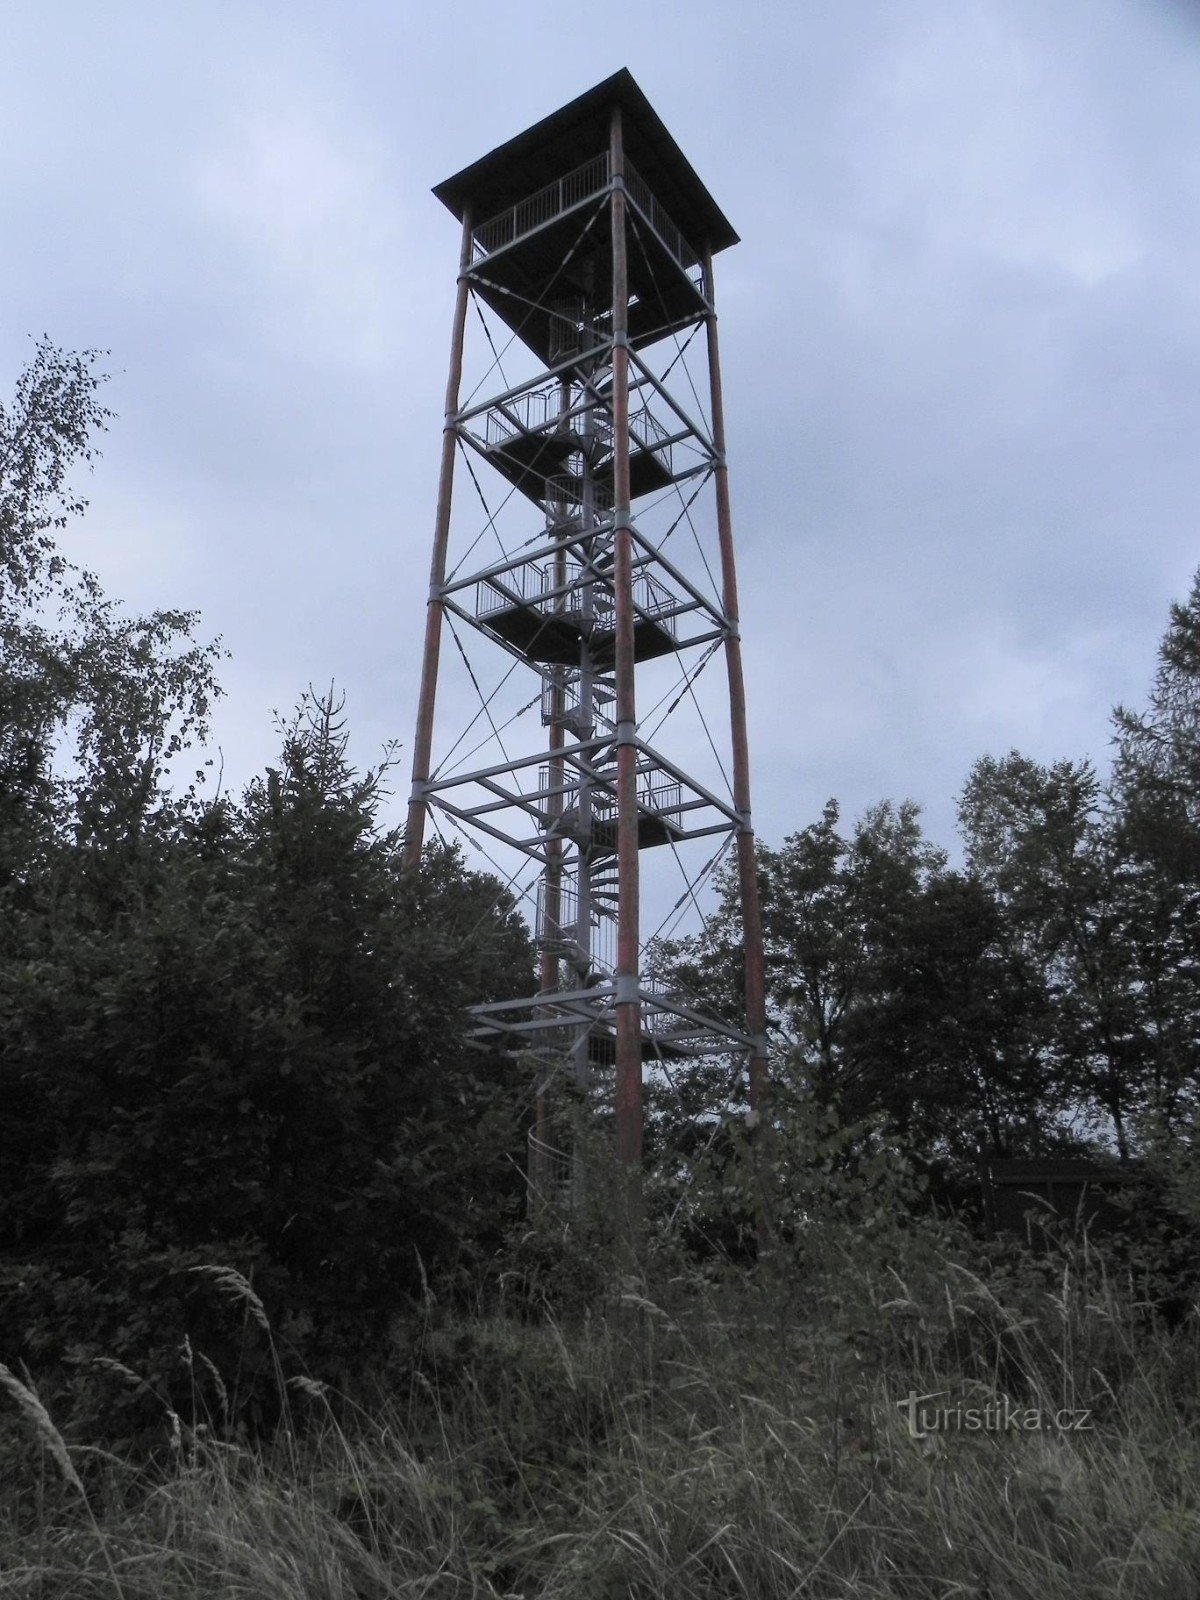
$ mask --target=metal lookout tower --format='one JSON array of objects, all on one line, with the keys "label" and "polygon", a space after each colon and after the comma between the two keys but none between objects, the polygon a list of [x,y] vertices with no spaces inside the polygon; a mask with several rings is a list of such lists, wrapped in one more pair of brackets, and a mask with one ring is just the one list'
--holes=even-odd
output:
[{"label": "metal lookout tower", "polygon": [[[530,1134],[530,1182],[540,1194],[570,1179],[573,1160],[554,1117],[577,1093],[609,1098],[628,1201],[635,1207],[641,1166],[643,1073],[709,1055],[748,1073],[752,1110],[767,1085],[762,949],[750,808],[748,749],[711,259],[738,238],[627,70],[621,71],[433,190],[463,225],[405,854],[410,867],[420,860],[426,824],[466,834],[529,902],[541,964],[537,994],[474,1008],[476,1038],[526,1055],[537,1090],[537,1122]],[[696,890],[728,852],[738,859],[745,955],[744,1017],[712,1014],[703,995],[680,993],[656,971],[640,908],[703,916]],[[723,654],[727,676],[726,733],[714,736],[697,683],[707,664]],[[439,666],[466,674],[461,694],[441,687],[456,733],[434,756]],[[467,367],[473,343],[481,369],[473,388]]]}]

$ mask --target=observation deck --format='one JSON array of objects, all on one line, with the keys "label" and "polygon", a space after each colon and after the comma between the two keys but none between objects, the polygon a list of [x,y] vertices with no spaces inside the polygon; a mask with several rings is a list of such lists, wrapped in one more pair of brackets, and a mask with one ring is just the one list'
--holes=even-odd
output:
[{"label": "observation deck", "polygon": [[[581,483],[579,472],[571,474],[572,458],[587,456],[592,464],[592,478],[605,504],[611,507],[613,476],[613,427],[611,415],[597,400],[580,403],[563,415],[561,385],[555,379],[500,402],[463,420],[460,425],[491,465],[528,498],[542,503],[546,494],[546,479],[570,477]],[[672,436],[646,405],[632,410],[629,421],[631,500],[663,488],[673,482]]]},{"label": "observation deck", "polygon": [[[577,562],[552,559],[544,564],[530,560],[476,584],[474,618],[478,625],[508,643],[532,663],[578,665],[585,640],[589,645],[594,665],[602,670],[614,666],[616,629],[615,599],[611,587]],[[646,572],[635,573],[633,584],[635,660],[640,662],[677,651],[678,647],[676,616],[687,607],[660,581]]]},{"label": "observation deck", "polygon": [[[479,218],[472,228],[470,274],[474,288],[520,339],[550,366],[564,354],[564,312],[547,297],[547,284],[563,299],[585,292],[596,310],[590,330],[573,329],[579,339],[604,333],[611,320],[611,301],[601,288],[611,283],[612,239],[604,198],[613,187],[608,134],[614,107],[620,107],[625,155],[625,190],[628,200],[628,332],[635,348],[691,325],[710,308],[701,262],[703,251],[717,252],[737,242],[737,236],[628,71],[624,69],[435,188],[433,193],[459,218]],[[657,196],[671,196],[670,213]]]},{"label": "observation deck", "polygon": [[[539,783],[543,823],[547,837],[565,838],[596,855],[615,854],[617,846],[616,768],[601,772],[590,790],[585,808],[581,800],[582,786],[577,773],[568,770],[555,787],[550,766],[540,768]],[[637,767],[637,830],[639,850],[678,842],[686,836],[682,818],[683,790],[679,781],[644,759]]]}]

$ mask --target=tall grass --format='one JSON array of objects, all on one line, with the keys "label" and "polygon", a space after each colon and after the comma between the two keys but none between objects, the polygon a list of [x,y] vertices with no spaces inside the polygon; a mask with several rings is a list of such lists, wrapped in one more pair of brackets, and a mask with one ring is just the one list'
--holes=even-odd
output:
[{"label": "tall grass", "polygon": [[[1200,1590],[1200,1369],[1194,1317],[1170,1331],[1086,1249],[1066,1250],[1051,1263],[977,1274],[953,1263],[844,1264],[817,1284],[776,1267],[707,1281],[687,1271],[632,1286],[601,1309],[563,1321],[548,1312],[456,1318],[431,1305],[396,1333],[375,1389],[349,1403],[308,1380],[286,1380],[284,1421],[273,1443],[255,1449],[212,1428],[187,1429],[157,1467],[136,1469],[73,1448],[65,1463],[52,1446],[42,1477],[29,1456],[4,1497],[0,1596],[248,1597],[537,1596],[550,1600],[815,1596],[850,1600],[1113,1596],[1183,1600]],[[1084,1429],[910,1430],[904,1400],[909,1391],[980,1407],[1005,1395],[1021,1413],[1089,1412]],[[47,1427],[27,1408],[8,1417],[7,1462],[17,1467],[16,1439]]]}]

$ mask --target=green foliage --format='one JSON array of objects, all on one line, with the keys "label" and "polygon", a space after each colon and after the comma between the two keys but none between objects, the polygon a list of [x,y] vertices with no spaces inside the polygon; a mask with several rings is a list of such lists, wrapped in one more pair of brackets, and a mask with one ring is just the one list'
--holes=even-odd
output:
[{"label": "green foliage", "polygon": [[[22,1258],[5,1273],[23,1283],[21,1320],[2,1329],[9,1348],[25,1357],[114,1353],[134,1367],[180,1343],[198,1290],[180,1271],[205,1261],[233,1265],[252,1276],[283,1332],[314,1366],[362,1360],[424,1270],[435,1274],[493,1248],[520,1191],[505,1157],[517,1141],[512,1076],[463,1044],[464,1005],[485,979],[502,990],[528,984],[528,944],[509,903],[437,850],[416,882],[400,873],[398,841],[374,831],[378,775],[355,776],[329,702],[316,702],[288,731],[281,765],[237,807],[228,802],[186,821],[135,882],[126,877],[116,916],[105,884],[103,913],[86,893],[89,851],[75,854],[71,900],[0,979],[0,1040],[18,1114],[7,1130],[16,1181],[4,1198],[0,1219]],[[468,921],[488,923],[490,944],[473,959],[457,960]],[[53,1290],[37,1301],[28,1267],[53,1260]],[[446,924],[431,937],[430,901],[447,903]]]},{"label": "green foliage", "polygon": [[466,1046],[466,1003],[529,990],[530,942],[509,895],[444,848],[430,848],[418,873],[401,873],[399,839],[378,821],[386,768],[359,774],[351,764],[340,703],[309,694],[282,732],[281,761],[239,799],[168,787],[207,727],[217,648],[193,643],[193,617],[172,611],[131,619],[54,552],[53,532],[82,505],[67,484],[103,420],[92,357],[66,357],[43,344],[10,412],[0,414],[0,524],[6,580],[0,605],[0,796],[0,1081],[6,1113],[0,1128],[0,1350],[36,1371],[72,1374],[77,1424],[112,1399],[94,1380],[98,1362],[117,1359],[145,1379],[122,1403],[134,1431],[155,1390],[184,1410],[181,1350],[186,1333],[226,1371],[241,1366],[243,1402],[257,1407],[272,1366],[253,1317],[241,1328],[198,1268],[234,1268],[252,1283],[285,1345],[320,1369],[349,1370],[377,1347],[389,1317],[429,1276],[461,1270],[495,1248],[522,1195],[513,1163],[519,1086],[508,1064]]},{"label": "green foliage", "polygon": [[[978,875],[956,872],[922,834],[915,805],[883,805],[867,813],[848,836],[838,830],[838,808],[831,801],[819,822],[788,838],[780,850],[759,846],[768,999],[774,1030],[773,1077],[827,1108],[843,1127],[881,1118],[920,1161],[966,1171],[981,1148],[1003,1144],[1011,1124],[1044,1129],[1060,1103],[1044,1071],[1042,1019],[1046,1004],[1040,969],[1011,933],[995,894]],[[694,991],[727,996],[734,1017],[741,954],[736,879],[727,873],[713,939],[673,947],[662,956]]]},{"label": "green foliage", "polygon": [[58,550],[57,534],[87,506],[73,486],[73,475],[97,455],[94,439],[111,415],[99,402],[98,352],[67,355],[43,339],[19,382],[13,408],[0,407],[0,910],[19,909],[36,895],[35,880],[50,867],[55,850],[76,839],[105,849],[110,877],[122,871],[163,809],[162,781],[191,739],[204,737],[211,706],[219,691],[213,675],[220,648],[194,642],[195,615],[173,610],[132,618],[104,597],[95,575],[71,565]]},{"label": "green foliage", "polygon": [[1147,709],[1141,713],[1119,706],[1113,714],[1118,736],[1117,790],[1129,810],[1148,822],[1156,820],[1179,832],[1190,832],[1193,849],[1177,862],[1195,869],[1196,830],[1200,828],[1200,707],[1195,692],[1200,680],[1200,572],[1196,573],[1187,601],[1172,605],[1168,629],[1160,644],[1158,662]]}]

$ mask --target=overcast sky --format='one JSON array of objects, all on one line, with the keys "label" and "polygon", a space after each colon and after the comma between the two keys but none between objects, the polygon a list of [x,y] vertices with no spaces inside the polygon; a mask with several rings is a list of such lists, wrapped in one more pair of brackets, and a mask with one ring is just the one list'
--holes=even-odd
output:
[{"label": "overcast sky", "polygon": [[935,840],[953,844],[955,798],[974,759],[1016,746],[1036,757],[1108,757],[1110,705],[1144,698],[1167,610],[1200,562],[1200,8],[1181,0],[804,0],[780,4],[610,2],[595,12],[553,5],[222,3],[175,5],[6,0],[0,37],[0,387],[10,392],[34,336],[108,349],[115,422],[68,550],[133,607],[194,606],[231,651],[216,726],[228,780],[239,786],[277,751],[271,713],[332,678],[346,691],[357,757],[370,762],[388,737],[411,742],[459,230],[429,187],[618,68],[628,66],[743,238],[717,265],[759,834],[775,844],[837,796],[850,816],[882,797],[917,799]]}]

